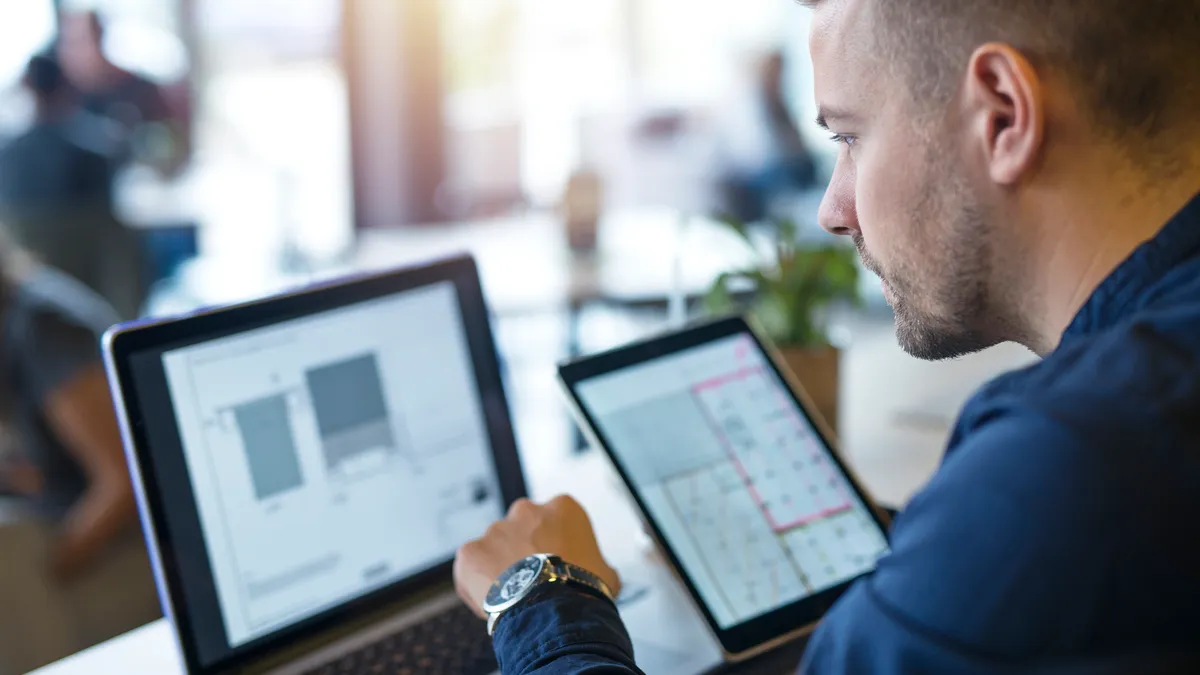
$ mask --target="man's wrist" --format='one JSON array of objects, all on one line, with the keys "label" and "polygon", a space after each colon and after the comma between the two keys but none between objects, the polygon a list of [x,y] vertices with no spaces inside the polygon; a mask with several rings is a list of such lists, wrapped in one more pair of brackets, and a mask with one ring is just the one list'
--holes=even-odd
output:
[{"label": "man's wrist", "polygon": [[483,609],[488,616],[487,633],[492,635],[500,617],[525,601],[530,594],[544,586],[568,586],[588,589],[600,597],[610,601],[614,600],[614,592],[603,578],[556,555],[539,553],[528,556],[514,563],[504,570],[492,584],[483,601]]},{"label": "man's wrist", "polygon": [[595,601],[602,602],[612,607],[616,607],[615,600],[609,597],[599,590],[583,584],[564,581],[541,583],[530,591],[528,595],[515,605],[499,614],[496,619],[493,628],[493,637],[505,622],[505,618],[523,611],[543,602],[561,598],[577,597],[581,601]]}]

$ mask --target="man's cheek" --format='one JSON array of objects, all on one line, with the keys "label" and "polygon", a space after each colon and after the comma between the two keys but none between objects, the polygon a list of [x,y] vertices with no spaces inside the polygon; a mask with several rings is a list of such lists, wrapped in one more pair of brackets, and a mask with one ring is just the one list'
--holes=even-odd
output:
[{"label": "man's cheek", "polygon": [[860,166],[857,176],[856,201],[856,208],[865,245],[870,254],[881,261],[886,258],[882,240],[886,239],[887,221],[897,215],[888,202],[888,186],[880,181],[883,177],[875,174],[869,165]]}]

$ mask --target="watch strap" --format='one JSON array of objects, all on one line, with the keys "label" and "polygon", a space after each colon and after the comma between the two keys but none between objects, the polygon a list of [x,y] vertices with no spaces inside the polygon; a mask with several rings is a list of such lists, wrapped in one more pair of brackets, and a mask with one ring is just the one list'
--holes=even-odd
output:
[{"label": "watch strap", "polygon": [[600,577],[583,568],[570,563],[555,555],[549,555],[544,558],[548,564],[550,574],[546,574],[545,568],[539,579],[518,604],[504,610],[488,613],[487,630],[489,636],[494,634],[495,627],[501,616],[523,603],[532,596],[536,595],[539,588],[552,584],[563,584],[573,586],[577,589],[600,599],[606,599],[615,604],[615,596],[608,584]]},{"label": "watch strap", "polygon": [[568,562],[556,556],[551,556],[550,559],[553,565],[556,577],[563,581],[584,586],[598,593],[610,601],[615,602],[615,596],[608,584],[597,575],[583,568]]}]

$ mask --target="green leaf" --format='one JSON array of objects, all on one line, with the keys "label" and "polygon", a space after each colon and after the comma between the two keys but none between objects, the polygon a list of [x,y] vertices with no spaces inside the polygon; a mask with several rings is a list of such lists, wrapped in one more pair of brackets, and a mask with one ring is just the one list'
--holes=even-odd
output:
[{"label": "green leaf", "polygon": [[769,336],[783,346],[816,346],[829,342],[822,322],[828,309],[838,303],[862,304],[859,288],[859,265],[854,247],[843,244],[802,245],[799,239],[802,226],[792,219],[778,219],[770,222],[771,246],[765,250],[757,243],[747,224],[727,216],[718,216],[717,220],[734,233],[754,252],[761,263],[758,267],[727,272],[718,276],[704,298],[706,311],[723,314],[743,309],[731,288],[732,283],[744,282],[753,289],[755,298],[750,308]]},{"label": "green leaf", "polygon": [[732,294],[728,289],[728,282],[734,273],[722,273],[711,286],[704,299],[705,308],[709,314],[724,314],[732,312],[734,308],[734,299]]},{"label": "green leaf", "polygon": [[747,224],[728,214],[717,214],[714,219],[739,236],[746,245],[753,250],[757,250]]}]

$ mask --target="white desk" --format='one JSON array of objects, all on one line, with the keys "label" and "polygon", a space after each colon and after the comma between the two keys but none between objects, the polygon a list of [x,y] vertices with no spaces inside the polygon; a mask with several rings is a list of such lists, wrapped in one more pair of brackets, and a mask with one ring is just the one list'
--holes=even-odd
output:
[{"label": "white desk", "polygon": [[30,675],[81,675],[99,673],[123,673],[129,675],[182,675],[184,671],[171,629],[166,621],[161,619],[143,627],[74,655],[35,672]]}]

